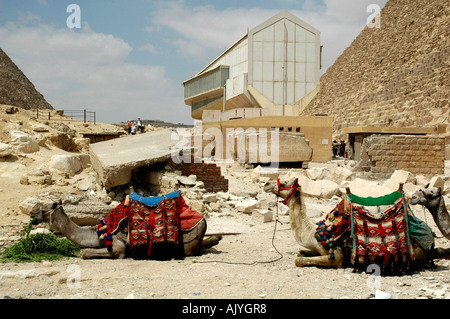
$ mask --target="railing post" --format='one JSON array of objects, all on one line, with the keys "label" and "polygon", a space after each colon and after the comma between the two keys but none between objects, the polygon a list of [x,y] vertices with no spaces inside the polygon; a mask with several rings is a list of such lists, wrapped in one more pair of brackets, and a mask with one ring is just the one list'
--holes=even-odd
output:
[{"label": "railing post", "polygon": [[84,123],[86,123],[86,109],[84,109]]}]

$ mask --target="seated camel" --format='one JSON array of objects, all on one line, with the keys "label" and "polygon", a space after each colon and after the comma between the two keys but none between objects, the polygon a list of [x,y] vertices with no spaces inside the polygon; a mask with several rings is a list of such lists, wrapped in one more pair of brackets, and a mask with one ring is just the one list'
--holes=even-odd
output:
[{"label": "seated camel", "polygon": [[[348,231],[344,232],[340,238],[333,243],[333,249],[327,249],[328,242],[324,245],[319,236],[319,241],[317,234],[321,226],[312,222],[308,217],[300,186],[297,178],[283,179],[285,180],[265,184],[265,192],[271,192],[284,199],[284,203],[288,206],[289,210],[290,223],[293,234],[297,242],[302,246],[295,261],[295,265],[299,267],[308,266],[332,267],[339,268],[355,264],[352,254],[352,249],[354,246],[352,232]],[[411,241],[411,255],[414,259],[409,262],[409,270],[418,270],[424,268],[426,264],[434,259],[445,258],[450,256],[450,249],[435,249],[433,237],[427,236],[431,242],[426,249],[414,238],[410,235]],[[350,210],[350,203],[344,199],[341,204],[346,206],[344,209]],[[421,222],[418,218],[416,222]]]},{"label": "seated camel", "polygon": [[[47,223],[51,229],[59,232],[73,242],[84,248],[82,255],[83,259],[98,258],[125,258],[128,250],[127,243],[129,224],[127,218],[122,219],[116,229],[112,234],[112,247],[106,248],[97,233],[97,227],[93,226],[80,227],[76,224],[68,217],[60,203],[53,203],[43,205],[39,208],[34,210],[30,213],[30,219],[36,219],[37,223]],[[184,256],[195,256],[201,254],[204,250],[217,245],[222,238],[221,236],[211,236],[204,238],[206,233],[207,225],[206,221],[203,217],[194,227],[186,231],[179,230],[179,242],[182,243],[182,252]],[[128,196],[125,202],[129,200]]]}]

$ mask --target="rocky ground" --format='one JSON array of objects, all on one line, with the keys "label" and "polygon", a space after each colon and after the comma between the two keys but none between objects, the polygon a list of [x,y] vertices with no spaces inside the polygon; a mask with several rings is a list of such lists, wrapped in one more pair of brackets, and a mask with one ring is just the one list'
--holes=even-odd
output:
[{"label": "rocky ground", "polygon": [[[353,273],[351,268],[345,269],[297,268],[294,264],[294,258],[299,248],[292,235],[286,208],[280,203],[277,208],[275,195],[264,193],[263,184],[274,176],[262,174],[259,168],[244,167],[237,165],[222,165],[222,172],[229,181],[229,193],[207,194],[201,187],[201,183],[187,183],[170,171],[161,171],[176,181],[170,185],[179,187],[187,201],[207,217],[208,233],[239,233],[225,236],[219,244],[201,256],[169,261],[105,260],[86,260],[71,258],[60,261],[33,263],[0,263],[0,297],[32,299],[107,299],[111,298],[188,299],[228,299],[245,298],[261,300],[273,299],[320,298],[365,299],[369,298],[436,299],[450,298],[450,260],[436,260],[436,267],[404,276],[380,277],[363,273]],[[49,121],[35,119],[30,111],[21,110],[14,114],[6,114],[6,106],[0,106],[0,143],[4,143],[2,153],[9,152],[8,156],[0,157],[0,199],[3,204],[0,210],[0,251],[19,239],[17,233],[29,220],[28,212],[33,203],[54,200],[68,195],[93,198],[112,207],[124,196],[123,190],[105,190],[97,182],[95,173],[88,164],[72,175],[60,172],[51,165],[52,156],[60,154],[87,154],[85,141],[78,134],[83,131],[100,132],[121,130],[114,125],[100,124],[92,125],[69,120]],[[301,180],[309,217],[315,221],[319,220],[335,206],[346,185],[361,196],[377,196],[394,188],[399,180],[404,181],[407,192],[412,192],[428,182],[442,185],[447,195],[449,190],[447,178],[443,176],[430,178],[399,172],[388,181],[371,180],[369,176],[351,171],[354,163],[338,160],[327,163],[312,163],[308,170],[280,170],[281,174],[297,174]],[[436,246],[450,248],[450,242],[441,235],[429,213],[418,206],[413,208],[415,215],[427,222],[437,235]],[[26,133],[39,145],[38,150],[31,152],[18,148],[20,143],[14,141],[10,132],[16,130]],[[73,142],[71,150],[64,150],[64,135]],[[280,223],[273,222],[278,215]]]}]

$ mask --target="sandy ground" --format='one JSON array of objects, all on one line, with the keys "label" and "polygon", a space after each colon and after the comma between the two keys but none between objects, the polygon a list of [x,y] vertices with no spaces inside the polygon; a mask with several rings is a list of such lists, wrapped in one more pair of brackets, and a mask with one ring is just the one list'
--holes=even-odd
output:
[{"label": "sandy ground", "polygon": [[[307,299],[333,298],[356,299],[372,298],[379,290],[405,299],[424,298],[450,298],[450,260],[437,260],[435,269],[424,270],[407,276],[395,277],[380,277],[363,273],[353,273],[351,268],[343,269],[296,268],[293,261],[299,248],[292,235],[288,215],[280,215],[281,224],[277,224],[276,231],[274,222],[262,223],[250,215],[237,213],[226,216],[211,214],[208,219],[208,233],[227,232],[236,232],[241,234],[225,236],[219,244],[198,257],[190,257],[183,260],[157,261],[148,260],[140,261],[131,259],[117,260],[84,260],[80,258],[72,258],[60,261],[36,263],[0,263],[0,299],[5,297],[31,299],[107,299],[111,298],[186,299],[235,299],[240,298],[261,300],[302,298]],[[65,153],[57,148],[43,148],[39,153],[21,156],[13,160],[0,162],[0,199],[3,204],[0,210],[0,232],[6,232],[11,229],[21,229],[30,219],[18,210],[18,203],[28,196],[37,196],[43,192],[51,193],[78,192],[73,186],[40,186],[21,185],[18,181],[21,171],[32,170],[45,166],[52,154]],[[28,126],[29,115],[22,111],[12,119],[10,115],[6,120],[0,120],[0,138],[4,143],[7,139],[8,124],[13,124],[23,128]],[[436,246],[450,248],[450,242],[441,236],[431,217],[425,219],[439,237],[436,241]],[[230,180],[230,191],[239,191],[243,186],[239,179]],[[417,207],[416,216],[424,218],[423,210]],[[325,213],[329,212],[330,204],[322,202]],[[97,130],[104,131],[107,127],[95,126]],[[84,126],[78,129],[94,129]]]},{"label": "sandy ground", "polygon": [[[278,224],[272,246],[275,223],[256,223],[252,216],[241,214],[235,216],[211,217],[208,221],[208,232],[240,232],[240,235],[225,236],[219,244],[198,257],[190,257],[183,260],[160,261],[127,259],[121,260],[83,260],[79,258],[71,258],[63,261],[19,264],[11,263],[0,265],[0,297],[37,299],[58,298],[76,299],[119,298],[182,299],[257,299],[328,298],[361,299],[373,298],[377,290],[395,294],[399,298],[450,298],[450,260],[437,260],[435,269],[425,270],[407,276],[395,277],[380,277],[363,273],[353,273],[351,268],[343,269],[297,268],[294,264],[294,257],[299,246],[294,240],[290,230],[288,216],[280,216],[280,221],[284,224]],[[438,238],[437,242],[439,246],[450,247],[444,238]]]}]

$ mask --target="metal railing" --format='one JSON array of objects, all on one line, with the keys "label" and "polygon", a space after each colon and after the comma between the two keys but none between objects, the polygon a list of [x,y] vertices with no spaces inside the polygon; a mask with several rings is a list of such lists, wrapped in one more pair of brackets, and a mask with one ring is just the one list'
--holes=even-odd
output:
[{"label": "metal railing", "polygon": [[[84,123],[89,122],[96,124],[96,112],[84,110],[50,110],[36,109],[36,115],[37,119],[41,119],[54,120],[56,115],[64,115],[71,118],[71,119],[84,121]],[[64,119],[58,118],[58,120],[67,120],[69,119]]]}]

